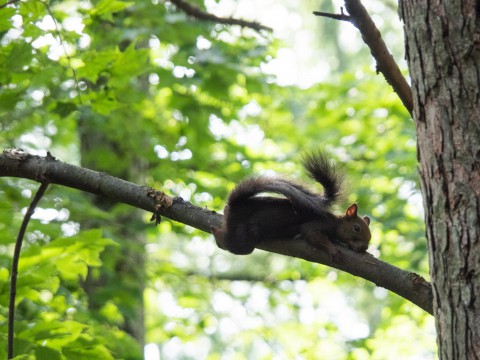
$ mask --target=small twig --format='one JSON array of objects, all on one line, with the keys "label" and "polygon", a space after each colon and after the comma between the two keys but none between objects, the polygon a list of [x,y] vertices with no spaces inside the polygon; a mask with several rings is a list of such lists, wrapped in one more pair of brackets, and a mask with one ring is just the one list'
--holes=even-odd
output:
[{"label": "small twig", "polygon": [[16,240],[12,263],[11,275],[9,308],[8,327],[8,359],[13,358],[14,330],[15,306],[16,290],[18,271],[18,267],[23,239],[30,219],[33,214],[38,203],[44,194],[49,184],[48,182],[44,182],[40,186],[25,215],[23,220]]},{"label": "small twig", "polygon": [[413,112],[413,98],[410,86],[401,72],[398,66],[382,38],[381,34],[363,5],[360,0],[345,0],[345,5],[349,15],[343,14],[343,8],[341,14],[332,14],[317,12],[313,14],[332,18],[338,20],[349,21],[360,31],[363,40],[370,49],[372,55],[377,63],[377,72],[381,72],[384,76],[386,80],[393,88],[410,114]]},{"label": "small twig", "polygon": [[197,19],[216,22],[218,23],[230,25],[238,25],[242,27],[247,27],[253,29],[257,31],[264,30],[269,31],[273,31],[273,29],[267,26],[261,24],[257,22],[248,21],[231,17],[226,18],[217,16],[206,12],[184,0],[169,0],[170,2],[190,16]]},{"label": "small twig", "polygon": [[[53,13],[51,8],[47,2],[40,0],[39,2],[45,6],[47,12],[51,17],[54,23],[55,27],[55,31],[58,37],[60,45],[62,46],[65,56],[67,60],[68,67],[69,67],[73,74],[74,81],[76,85],[78,91],[78,95],[80,104],[82,104],[81,92],[77,75],[76,71],[72,64],[72,60],[68,52],[64,41],[59,28],[58,23]],[[20,1],[21,0],[9,0],[4,4],[0,5],[0,9]]]},{"label": "small twig", "polygon": [[335,14],[318,11],[314,11],[313,14],[317,16],[320,16],[330,18],[341,21],[346,21],[351,22],[351,17],[343,12],[343,6],[341,9],[341,14]]},{"label": "small twig", "polygon": [[79,104],[83,105],[81,94],[81,90],[79,84],[79,82],[76,69],[72,66],[72,59],[68,53],[66,46],[64,41],[57,21],[50,6],[47,2],[40,0],[40,1],[45,7],[47,12],[50,16],[54,22],[55,30],[67,61],[68,66],[72,72],[74,80],[78,93]]}]

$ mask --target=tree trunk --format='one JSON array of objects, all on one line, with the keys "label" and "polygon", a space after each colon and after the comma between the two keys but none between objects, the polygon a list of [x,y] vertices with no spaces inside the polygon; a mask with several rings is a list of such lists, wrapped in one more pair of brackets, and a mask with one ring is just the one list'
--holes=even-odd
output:
[{"label": "tree trunk", "polygon": [[[110,229],[106,236],[115,239],[120,246],[109,250],[102,255],[103,262],[108,265],[94,271],[90,270],[87,278],[83,285],[85,291],[88,296],[90,309],[97,312],[104,306],[106,301],[113,301],[124,317],[124,323],[119,327],[137,340],[140,349],[143,349],[145,338],[144,309],[143,294],[145,287],[145,234],[139,231],[139,224],[143,224],[142,213],[137,209],[133,209],[127,213],[112,215],[111,220],[113,224],[118,224],[118,228]],[[144,180],[145,167],[141,159],[134,157],[135,151],[131,148],[130,157],[136,159],[125,169],[114,166],[107,169],[104,162],[98,161],[101,153],[113,154],[124,161],[129,158],[129,154],[117,143],[108,137],[108,131],[101,125],[108,123],[107,119],[101,119],[100,115],[96,114],[84,108],[78,126],[81,148],[81,165],[87,168],[107,172],[121,178],[142,184]],[[111,211],[116,203],[101,196],[93,196],[93,202],[96,206],[104,211]],[[90,218],[87,223],[82,224],[83,228],[95,227],[102,228],[102,223]],[[123,289],[125,296],[118,296],[118,287]],[[143,354],[139,353],[138,358]]]},{"label": "tree trunk", "polygon": [[440,359],[480,359],[480,140],[480,2],[476,0],[419,0],[415,1],[400,1],[400,14],[405,24],[406,53],[410,71],[414,101],[414,118],[417,130],[419,163],[425,211],[426,231],[429,248],[429,258],[434,298],[434,310]]}]

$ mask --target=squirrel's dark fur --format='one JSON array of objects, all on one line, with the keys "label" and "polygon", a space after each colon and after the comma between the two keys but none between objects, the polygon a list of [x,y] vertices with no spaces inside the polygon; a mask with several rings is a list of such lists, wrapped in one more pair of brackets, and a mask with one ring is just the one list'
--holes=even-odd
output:
[{"label": "squirrel's dark fur", "polygon": [[[353,204],[348,208],[345,215],[339,216],[333,215],[329,208],[342,196],[343,174],[337,170],[331,161],[322,152],[312,152],[304,155],[303,164],[311,177],[322,185],[324,189],[323,194],[316,193],[297,183],[282,178],[261,176],[249,178],[239,183],[229,195],[224,213],[224,222],[221,228],[211,227],[218,246],[235,254],[250,254],[259,242],[275,239],[292,239],[300,237],[317,247],[325,249],[333,259],[337,260],[340,254],[338,249],[333,245],[331,241],[341,241],[357,252],[361,252],[367,249],[371,236],[368,225],[370,221],[368,217],[360,218],[357,214],[357,205]],[[256,196],[262,193],[276,193],[286,197]]]}]

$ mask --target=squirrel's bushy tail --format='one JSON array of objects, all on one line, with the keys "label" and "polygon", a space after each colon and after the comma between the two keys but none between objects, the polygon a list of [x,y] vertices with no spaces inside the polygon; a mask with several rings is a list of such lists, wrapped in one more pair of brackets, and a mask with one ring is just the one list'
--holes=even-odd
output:
[{"label": "squirrel's bushy tail", "polygon": [[333,204],[343,195],[344,175],[335,165],[333,161],[325,156],[326,155],[319,151],[304,153],[302,157],[303,159],[303,164],[305,168],[309,173],[310,177],[322,184],[324,191],[323,197],[325,202],[329,204]]},{"label": "squirrel's bushy tail", "polygon": [[304,154],[303,159],[304,166],[312,178],[321,184],[324,188],[323,194],[313,192],[305,187],[289,180],[277,177],[264,177],[262,176],[249,178],[239,183],[230,194],[228,204],[232,206],[258,194],[269,192],[283,195],[290,201],[295,209],[320,213],[325,212],[329,206],[336,202],[341,195],[343,183],[343,174],[336,169],[332,161],[327,158],[323,153],[318,151]]}]

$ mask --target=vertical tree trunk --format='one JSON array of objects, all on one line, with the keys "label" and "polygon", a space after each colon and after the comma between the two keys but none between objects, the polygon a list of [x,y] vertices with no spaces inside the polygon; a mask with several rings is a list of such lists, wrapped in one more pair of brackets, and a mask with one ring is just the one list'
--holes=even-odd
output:
[{"label": "vertical tree trunk", "polygon": [[[110,265],[96,271],[94,276],[90,270],[83,287],[89,298],[89,308],[95,311],[100,310],[106,301],[113,301],[124,317],[124,322],[121,328],[137,340],[140,349],[143,350],[145,339],[144,308],[143,295],[145,288],[145,236],[143,232],[138,232],[139,224],[143,224],[142,212],[137,210],[130,210],[128,214],[112,215],[111,221],[118,224],[118,228],[105,236],[114,238],[120,246],[102,254],[102,260]],[[100,115],[94,113],[84,108],[78,126],[81,148],[81,166],[99,171],[106,171],[123,179],[138,183],[144,183],[145,164],[136,156],[133,148],[128,155],[124,148],[108,137],[108,131],[102,125],[113,119],[101,119]],[[123,161],[130,158],[135,160],[125,169],[116,164],[107,169],[104,163],[97,161],[101,153],[113,154]],[[93,203],[104,211],[109,211],[114,207],[115,203],[101,196],[93,196]],[[92,227],[102,228],[102,223],[90,218],[88,224],[82,224],[85,228]],[[119,286],[127,296],[118,296]],[[113,118],[121,123],[122,119],[118,116]],[[139,353],[137,359],[143,355]],[[122,121],[128,121],[127,117]],[[111,295],[117,296],[113,299]]]},{"label": "vertical tree trunk", "polygon": [[432,279],[438,344],[440,359],[480,359],[480,152],[480,2],[476,0],[418,0],[414,1],[400,1],[400,14],[405,24],[406,52],[411,77],[415,108],[414,112],[418,141],[418,153],[425,211],[426,230],[429,247],[430,275]]}]

